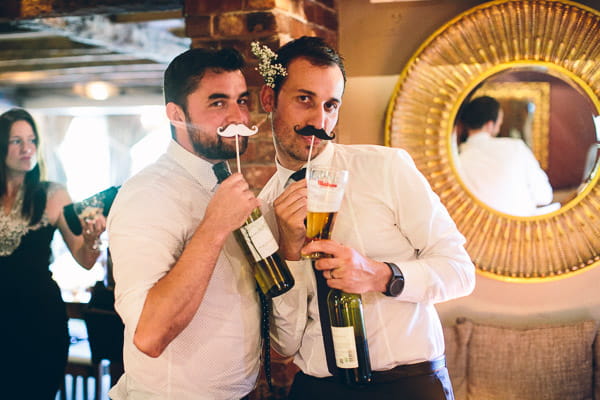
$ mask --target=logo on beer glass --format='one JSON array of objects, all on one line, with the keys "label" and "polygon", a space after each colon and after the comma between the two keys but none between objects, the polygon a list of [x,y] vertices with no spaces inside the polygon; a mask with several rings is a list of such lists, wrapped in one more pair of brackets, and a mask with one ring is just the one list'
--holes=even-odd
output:
[{"label": "logo on beer glass", "polygon": [[[344,194],[345,187],[348,180],[348,171],[324,167],[314,167],[309,170],[307,183],[308,195],[306,233],[307,242],[314,240],[330,239],[337,214],[339,212]],[[304,258],[319,258],[325,256],[321,252],[303,255]]]}]

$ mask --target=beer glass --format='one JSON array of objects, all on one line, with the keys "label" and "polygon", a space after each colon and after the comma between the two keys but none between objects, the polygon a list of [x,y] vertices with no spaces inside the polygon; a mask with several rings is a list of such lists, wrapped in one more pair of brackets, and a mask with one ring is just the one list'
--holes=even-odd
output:
[{"label": "beer glass", "polygon": [[[325,167],[319,167],[315,166],[310,169],[308,173],[307,186],[308,190],[306,232],[307,243],[313,240],[330,239],[337,214],[340,208],[344,194],[345,187],[348,180],[348,171]],[[317,252],[309,254],[304,254],[302,258],[314,259],[326,256],[322,253]]]}]

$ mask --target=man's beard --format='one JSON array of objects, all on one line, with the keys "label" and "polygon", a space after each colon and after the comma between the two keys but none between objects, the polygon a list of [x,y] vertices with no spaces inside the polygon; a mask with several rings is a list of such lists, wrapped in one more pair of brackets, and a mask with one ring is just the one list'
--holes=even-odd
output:
[{"label": "man's beard", "polygon": [[236,158],[236,153],[235,140],[239,140],[239,151],[240,155],[246,151],[248,142],[248,137],[229,138],[225,139],[220,136],[208,139],[202,136],[202,133],[195,129],[191,130],[193,131],[188,130],[188,134],[190,135],[190,140],[196,153],[207,159],[216,160]]},{"label": "man's beard", "polygon": [[[188,122],[187,125],[187,132],[195,152],[204,158],[212,160],[232,159],[236,157],[236,149],[235,140],[239,140],[239,154],[242,155],[246,151],[248,143],[248,137],[226,138],[217,135],[216,130],[213,134],[203,131],[195,125]],[[190,121],[189,115],[186,120]]]}]

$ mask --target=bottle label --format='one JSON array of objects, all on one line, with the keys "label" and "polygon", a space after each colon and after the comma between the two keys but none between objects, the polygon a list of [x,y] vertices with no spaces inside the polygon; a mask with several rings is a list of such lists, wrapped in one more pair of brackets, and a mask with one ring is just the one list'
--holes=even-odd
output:
[{"label": "bottle label", "polygon": [[257,262],[270,256],[278,250],[278,245],[270,229],[263,216],[262,216],[249,224],[245,225],[240,228],[240,231],[250,250],[255,261]]},{"label": "bottle label", "polygon": [[331,327],[334,346],[334,350],[337,367],[347,369],[359,367],[354,333],[354,329],[351,325],[350,327]]}]

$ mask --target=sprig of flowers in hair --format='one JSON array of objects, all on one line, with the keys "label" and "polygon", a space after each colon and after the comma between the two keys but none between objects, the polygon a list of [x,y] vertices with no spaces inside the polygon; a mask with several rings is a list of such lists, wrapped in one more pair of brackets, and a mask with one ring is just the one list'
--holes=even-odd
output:
[{"label": "sprig of flowers in hair", "polygon": [[287,75],[286,69],[279,63],[272,62],[277,58],[277,54],[272,51],[268,46],[264,45],[261,46],[260,43],[255,41],[251,43],[251,52],[259,59],[259,63],[256,69],[264,79],[266,85],[272,88],[275,88],[275,79],[278,75],[283,76]]}]

